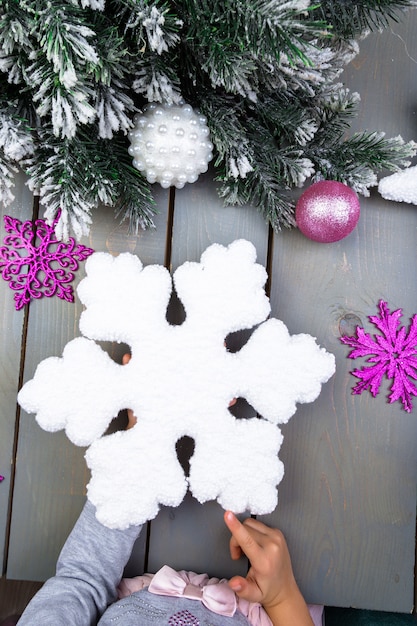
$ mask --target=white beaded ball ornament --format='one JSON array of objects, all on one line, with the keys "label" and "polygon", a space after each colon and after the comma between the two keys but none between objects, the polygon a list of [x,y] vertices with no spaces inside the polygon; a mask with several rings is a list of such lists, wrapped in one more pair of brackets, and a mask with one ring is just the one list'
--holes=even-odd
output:
[{"label": "white beaded ball ornament", "polygon": [[213,147],[209,137],[209,129],[204,116],[196,113],[189,104],[177,105],[165,105],[151,103],[147,106],[142,114],[137,114],[134,119],[134,127],[129,133],[130,146],[129,153],[133,158],[133,166],[144,173],[149,183],[158,182],[164,189],[173,186],[181,188],[187,183],[194,183],[200,174],[207,171],[209,162],[213,157],[212,151]]}]

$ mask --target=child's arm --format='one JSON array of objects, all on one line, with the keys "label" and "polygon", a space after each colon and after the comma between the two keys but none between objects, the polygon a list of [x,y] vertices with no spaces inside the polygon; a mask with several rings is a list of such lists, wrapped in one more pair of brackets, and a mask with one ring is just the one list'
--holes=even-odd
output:
[{"label": "child's arm", "polygon": [[29,604],[19,621],[19,626],[88,626],[95,624],[108,605],[117,599],[117,587],[122,576],[124,567],[129,558],[135,541],[141,531],[141,526],[133,526],[124,531],[109,529],[98,522],[95,516],[95,509],[91,503],[87,502],[80,516],[62,550],[57,564],[56,575],[47,581]]},{"label": "child's arm", "polygon": [[232,535],[230,542],[230,549],[232,558],[237,559],[244,553],[250,560],[251,566],[246,578],[235,576],[228,583],[238,596],[249,601],[261,603],[266,611],[274,626],[314,626],[308,608],[294,578],[289,551],[283,534],[278,530],[270,528],[257,520],[249,518],[242,524],[229,510],[225,515],[225,521]]}]

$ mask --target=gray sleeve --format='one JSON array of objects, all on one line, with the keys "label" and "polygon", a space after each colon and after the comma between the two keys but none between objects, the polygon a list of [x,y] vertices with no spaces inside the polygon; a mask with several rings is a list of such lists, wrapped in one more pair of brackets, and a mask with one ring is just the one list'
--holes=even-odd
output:
[{"label": "gray sleeve", "polygon": [[107,528],[97,521],[93,505],[87,502],[64,546],[57,562],[56,575],[47,581],[29,604],[18,622],[19,626],[91,626],[95,624],[108,605],[117,599],[116,589],[122,576],[124,567],[130,556],[134,543],[140,532],[142,526],[134,526],[122,531]]}]

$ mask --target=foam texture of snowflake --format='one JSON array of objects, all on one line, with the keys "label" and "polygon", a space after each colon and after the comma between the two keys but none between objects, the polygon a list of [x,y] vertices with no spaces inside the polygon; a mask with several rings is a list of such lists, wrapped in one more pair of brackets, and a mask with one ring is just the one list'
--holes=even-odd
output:
[{"label": "foam texture of snowflake", "polygon": [[95,251],[78,243],[72,238],[64,242],[56,239],[54,230],[59,218],[59,214],[50,227],[43,219],[22,222],[9,216],[4,216],[4,223],[7,234],[0,249],[0,271],[2,278],[8,282],[11,289],[16,291],[14,297],[16,310],[20,310],[32,299],[37,299],[43,296],[48,297],[56,296],[70,302],[74,301],[73,287],[69,284],[74,280],[74,272],[79,268],[79,261],[83,261]]},{"label": "foam texture of snowflake", "polygon": [[354,370],[350,372],[360,380],[351,391],[355,394],[360,394],[365,390],[369,390],[374,397],[378,394],[384,376],[393,380],[389,397],[390,404],[401,399],[405,412],[411,412],[413,407],[412,396],[417,396],[417,387],[410,379],[417,380],[417,315],[413,316],[408,330],[403,326],[399,328],[402,309],[398,309],[390,314],[386,301],[380,300],[379,305],[380,316],[369,316],[369,319],[382,334],[373,337],[365,332],[363,328],[357,326],[356,337],[341,336],[341,342],[353,348],[348,356],[353,359],[361,357],[368,357],[366,362],[373,365]]},{"label": "foam texture of snowflake", "polygon": [[[296,410],[296,403],[313,402],[335,370],[334,356],[318,346],[314,338],[306,334],[290,335],[283,321],[269,318],[270,304],[264,290],[267,274],[264,267],[256,263],[256,250],[250,242],[238,240],[226,247],[215,244],[206,249],[199,262],[187,262],[176,269],[173,277],[175,290],[185,309],[186,319],[181,325],[170,325],[165,317],[173,286],[169,270],[156,264],[144,267],[137,256],[125,252],[116,257],[104,252],[94,253],[86,262],[86,276],[76,290],[86,308],[79,319],[82,335],[68,343],[61,358],[51,357],[39,363],[33,379],[24,385],[18,396],[20,405],[35,416],[40,426],[49,431],[65,429],[68,437],[77,445],[87,446],[86,459],[92,473],[87,496],[96,507],[97,518],[108,527],[122,528],[154,518],[161,505],[179,506],[189,488],[199,503],[217,499],[221,506],[238,512],[269,513],[277,506],[277,486],[283,477],[284,467],[278,456],[283,437],[278,425],[287,422]],[[116,364],[96,341],[104,340],[125,343],[131,348],[131,360],[125,365]],[[138,421],[133,428],[103,436],[113,418],[126,407],[132,409]],[[192,437],[195,444],[188,477],[184,472],[175,451],[176,442],[183,436]],[[230,353],[224,343],[229,333],[254,328],[251,337],[239,351]],[[237,419],[229,409],[230,401],[241,396],[255,408],[253,418]]]}]

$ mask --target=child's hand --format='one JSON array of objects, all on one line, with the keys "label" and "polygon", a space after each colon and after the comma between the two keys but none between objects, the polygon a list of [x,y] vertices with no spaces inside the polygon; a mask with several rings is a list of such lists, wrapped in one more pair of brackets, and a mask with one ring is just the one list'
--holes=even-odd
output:
[{"label": "child's hand", "polygon": [[225,521],[232,535],[230,542],[230,550],[232,558],[236,560],[241,557],[243,553],[250,559],[251,567],[246,578],[236,576],[229,581],[230,586],[239,596],[251,601],[260,603],[265,606],[279,603],[292,588],[294,580],[289,552],[283,534],[278,530],[270,528],[259,521],[251,518],[246,519],[243,524],[229,511],[225,513]]},{"label": "child's hand", "polygon": [[257,520],[249,518],[242,523],[228,510],[224,516],[226,524],[232,534],[230,542],[230,551],[233,559],[237,559],[244,554],[249,558],[251,566],[246,577],[236,576],[229,581],[230,586],[238,596],[252,602],[258,602],[263,605],[274,625],[301,626],[312,624],[308,609],[296,583],[293,573],[289,551],[284,537],[281,531],[269,527]]},{"label": "child's hand", "polygon": [[[137,418],[136,417],[131,409],[127,409],[128,421],[128,423],[126,429],[127,430],[134,427],[137,422]],[[125,353],[122,358],[122,363],[123,365],[127,365],[131,359],[131,355],[129,353]]]}]

